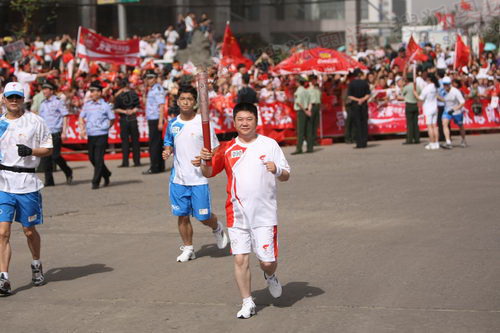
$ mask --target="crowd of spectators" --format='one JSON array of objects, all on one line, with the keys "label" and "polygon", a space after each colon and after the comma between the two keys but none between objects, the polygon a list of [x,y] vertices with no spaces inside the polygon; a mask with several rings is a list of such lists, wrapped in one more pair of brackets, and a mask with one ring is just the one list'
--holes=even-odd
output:
[{"label": "crowd of spectators", "polygon": [[[195,30],[201,31],[215,45],[210,19],[205,15],[197,18],[192,12],[184,16],[180,14],[175,25],[169,25],[164,33],[151,34],[140,38],[140,53],[143,60],[141,67],[125,67],[98,62],[87,63],[75,57],[75,39],[68,35],[43,40],[38,36],[34,40],[24,39],[25,47],[22,60],[16,64],[10,64],[3,60],[4,52],[0,44],[0,75],[1,87],[10,81],[17,80],[23,84],[31,110],[36,112],[43,98],[40,87],[46,79],[58,87],[57,94],[67,105],[69,111],[76,114],[89,98],[88,87],[92,81],[99,80],[104,87],[104,98],[112,104],[120,83],[126,78],[130,87],[138,93],[143,107],[146,88],[143,78],[147,70],[158,73],[158,81],[165,90],[168,97],[168,114],[177,115],[176,96],[181,84],[194,84],[195,67],[190,63],[180,63],[177,59],[177,51],[188,46]],[[209,68],[209,97],[225,96],[236,102],[241,96],[255,93],[255,102],[270,103],[277,101],[292,102],[299,80],[307,81],[307,77],[292,75],[273,75],[272,68],[278,60],[270,53],[245,50],[247,54],[256,54],[253,65],[249,68],[242,64],[235,66],[235,71],[217,67],[220,56],[220,43],[214,49],[219,51],[213,54],[214,66]],[[419,87],[425,85],[427,73],[436,73],[439,78],[448,76],[465,97],[476,100],[492,98],[500,93],[500,58],[494,52],[485,52],[478,57],[474,56],[467,68],[453,69],[453,50],[438,45],[425,44],[422,49],[429,59],[418,64],[416,82]],[[358,51],[350,46],[345,52],[369,68],[364,77],[370,85],[372,93],[371,102],[384,103],[401,100],[401,90],[407,82],[407,58],[404,46],[396,50],[388,46]],[[336,95],[332,103],[341,104],[345,101],[345,91],[349,80],[347,75],[319,75],[320,86],[325,95]],[[4,37],[1,44],[14,42],[13,37]],[[289,52],[305,49],[302,44]]]}]

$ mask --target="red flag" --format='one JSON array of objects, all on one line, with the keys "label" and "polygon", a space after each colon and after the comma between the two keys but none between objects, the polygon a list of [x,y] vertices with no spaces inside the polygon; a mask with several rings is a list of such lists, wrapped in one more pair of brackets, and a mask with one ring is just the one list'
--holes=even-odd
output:
[{"label": "red flag", "polygon": [[225,29],[222,48],[222,54],[221,65],[224,66],[232,66],[230,65],[236,66],[241,63],[246,64],[247,68],[251,66],[252,62],[250,59],[243,57],[240,47],[236,39],[233,35],[228,22]]},{"label": "red flag", "polygon": [[472,11],[472,5],[468,2],[464,0],[461,0],[460,4],[460,8],[465,11]]},{"label": "red flag", "polygon": [[241,58],[242,56],[240,48],[238,43],[236,39],[233,35],[229,24],[227,24],[225,29],[222,48],[222,56],[225,57],[230,57]]},{"label": "red flag", "polygon": [[7,62],[2,59],[0,59],[0,68],[3,68],[10,73],[13,73],[14,71],[14,67],[12,66]]},{"label": "red flag", "polygon": [[421,48],[414,40],[412,34],[408,43],[406,53],[406,57],[408,62],[415,61],[425,61],[429,58],[424,54],[422,49]]},{"label": "red flag", "polygon": [[459,69],[463,67],[463,66],[467,66],[469,62],[470,53],[470,49],[466,46],[462,39],[460,35],[457,35],[457,37],[455,47],[455,56],[454,67],[455,69]]}]

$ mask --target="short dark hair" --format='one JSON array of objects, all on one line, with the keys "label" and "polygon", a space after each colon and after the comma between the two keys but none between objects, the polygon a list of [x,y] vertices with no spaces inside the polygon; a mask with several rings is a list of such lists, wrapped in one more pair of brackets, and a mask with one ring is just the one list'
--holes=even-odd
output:
[{"label": "short dark hair", "polygon": [[129,84],[129,83],[128,79],[122,79],[118,81],[118,87],[123,88],[128,86]]},{"label": "short dark hair", "polygon": [[247,74],[243,74],[242,76],[242,80],[244,84],[249,84],[250,82],[250,75],[246,73]]},{"label": "short dark hair", "polygon": [[181,85],[178,91],[178,96],[179,96],[183,93],[190,93],[193,97],[196,102],[197,99],[197,95],[198,95],[197,91],[193,86],[189,85]]},{"label": "short dark hair", "polygon": [[237,113],[241,111],[247,111],[253,113],[257,120],[258,117],[258,113],[257,108],[254,104],[250,103],[237,103],[233,109],[233,118],[236,118]]}]

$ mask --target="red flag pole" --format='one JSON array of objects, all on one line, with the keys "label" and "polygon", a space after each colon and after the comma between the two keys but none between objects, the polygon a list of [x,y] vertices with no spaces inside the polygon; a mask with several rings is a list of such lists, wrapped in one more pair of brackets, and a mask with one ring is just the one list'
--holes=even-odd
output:
[{"label": "red flag pole", "polygon": [[[211,151],[211,146],[210,123],[209,109],[208,86],[208,75],[206,71],[202,71],[197,74],[196,78],[198,89],[199,107],[202,120],[202,128],[204,148],[205,148]],[[211,166],[211,161],[206,161],[206,166]]]}]

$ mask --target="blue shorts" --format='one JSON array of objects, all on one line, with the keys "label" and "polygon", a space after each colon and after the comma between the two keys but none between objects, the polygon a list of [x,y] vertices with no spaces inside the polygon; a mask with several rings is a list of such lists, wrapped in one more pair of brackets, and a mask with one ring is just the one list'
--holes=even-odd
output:
[{"label": "blue shorts", "polygon": [[43,223],[42,204],[42,197],[39,191],[21,194],[17,194],[0,191],[0,222],[11,222],[15,219],[16,222],[20,222],[25,227],[31,227]]},{"label": "blue shorts", "polygon": [[210,190],[208,184],[190,186],[177,184],[170,182],[170,186],[169,193],[172,211],[173,216],[187,216],[191,215],[200,221],[204,221],[209,219],[211,215],[211,209]]},{"label": "blue shorts", "polygon": [[461,113],[457,115],[451,115],[447,112],[445,110],[442,115],[442,119],[446,119],[450,120],[453,119],[453,120],[457,126],[462,126],[463,124],[463,113]]}]

